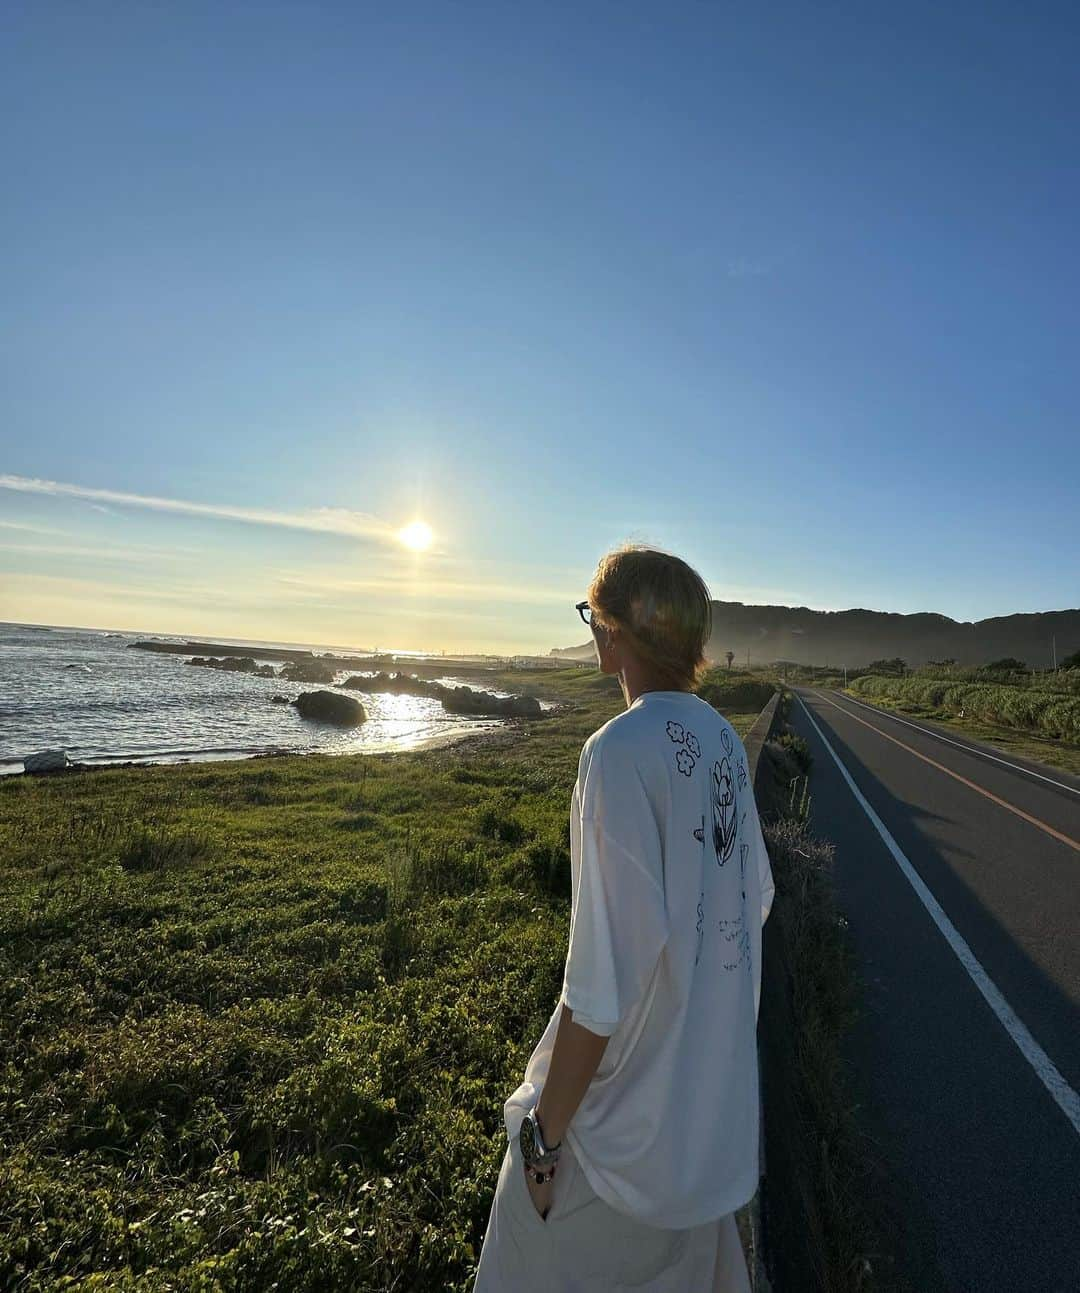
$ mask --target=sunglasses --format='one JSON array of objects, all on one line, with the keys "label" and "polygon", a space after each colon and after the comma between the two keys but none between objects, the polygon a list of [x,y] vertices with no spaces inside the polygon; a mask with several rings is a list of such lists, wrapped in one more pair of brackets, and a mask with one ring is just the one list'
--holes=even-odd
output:
[{"label": "sunglasses", "polygon": [[579,613],[584,623],[591,627],[591,612],[588,601],[584,600],[576,604],[575,608]]}]

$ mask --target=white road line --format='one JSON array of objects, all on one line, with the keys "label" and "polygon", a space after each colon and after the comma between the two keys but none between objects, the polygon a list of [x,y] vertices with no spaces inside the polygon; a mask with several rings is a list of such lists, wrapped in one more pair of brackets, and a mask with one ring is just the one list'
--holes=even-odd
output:
[{"label": "white road line", "polygon": [[976,986],[1057,1104],[1080,1137],[1080,1098],[1056,1067],[1009,1005],[879,817],[857,786],[799,695],[800,704],[860,805],[878,832],[889,851]]},{"label": "white road line", "polygon": [[1061,782],[1003,758],[990,754],[984,750],[947,737],[937,731],[902,718],[875,705],[863,702],[843,692],[837,692],[840,697],[870,710],[881,716],[911,727],[923,734],[928,735],[957,747],[971,754],[998,762],[1011,769],[1042,780],[1058,788],[1080,795],[1080,789]]}]

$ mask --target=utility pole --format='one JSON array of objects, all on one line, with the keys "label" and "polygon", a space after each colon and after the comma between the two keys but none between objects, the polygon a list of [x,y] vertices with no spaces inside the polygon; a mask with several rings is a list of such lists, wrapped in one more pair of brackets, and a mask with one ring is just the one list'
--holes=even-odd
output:
[{"label": "utility pole", "polygon": [[1055,674],[1057,673],[1056,646],[1056,635],[1052,635],[1052,645],[1053,667]]}]

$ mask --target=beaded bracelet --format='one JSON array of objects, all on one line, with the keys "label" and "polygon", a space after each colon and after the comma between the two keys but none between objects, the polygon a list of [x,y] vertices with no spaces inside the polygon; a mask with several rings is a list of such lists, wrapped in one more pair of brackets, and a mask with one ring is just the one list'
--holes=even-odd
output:
[{"label": "beaded bracelet", "polygon": [[550,1170],[545,1173],[542,1169],[535,1168],[526,1162],[524,1165],[524,1169],[527,1175],[531,1175],[537,1184],[541,1185],[552,1179],[556,1171],[558,1164],[558,1159],[551,1165]]}]

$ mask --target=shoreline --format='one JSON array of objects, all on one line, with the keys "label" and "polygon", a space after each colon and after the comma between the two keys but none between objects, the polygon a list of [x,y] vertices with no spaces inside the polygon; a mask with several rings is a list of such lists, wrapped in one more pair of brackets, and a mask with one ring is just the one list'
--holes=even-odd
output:
[{"label": "shoreline", "polygon": [[421,754],[430,750],[465,747],[474,752],[503,747],[529,735],[526,718],[508,718],[500,727],[437,733],[422,738],[415,744],[400,748],[359,749],[336,752],[320,749],[307,750],[273,749],[235,756],[207,757],[188,757],[172,759],[140,758],[93,763],[73,761],[64,767],[30,772],[23,769],[0,772],[0,781],[17,777],[50,778],[120,769],[178,767],[186,767],[195,764],[240,763],[266,759],[325,757],[332,758],[364,756],[395,757],[408,754]]}]

